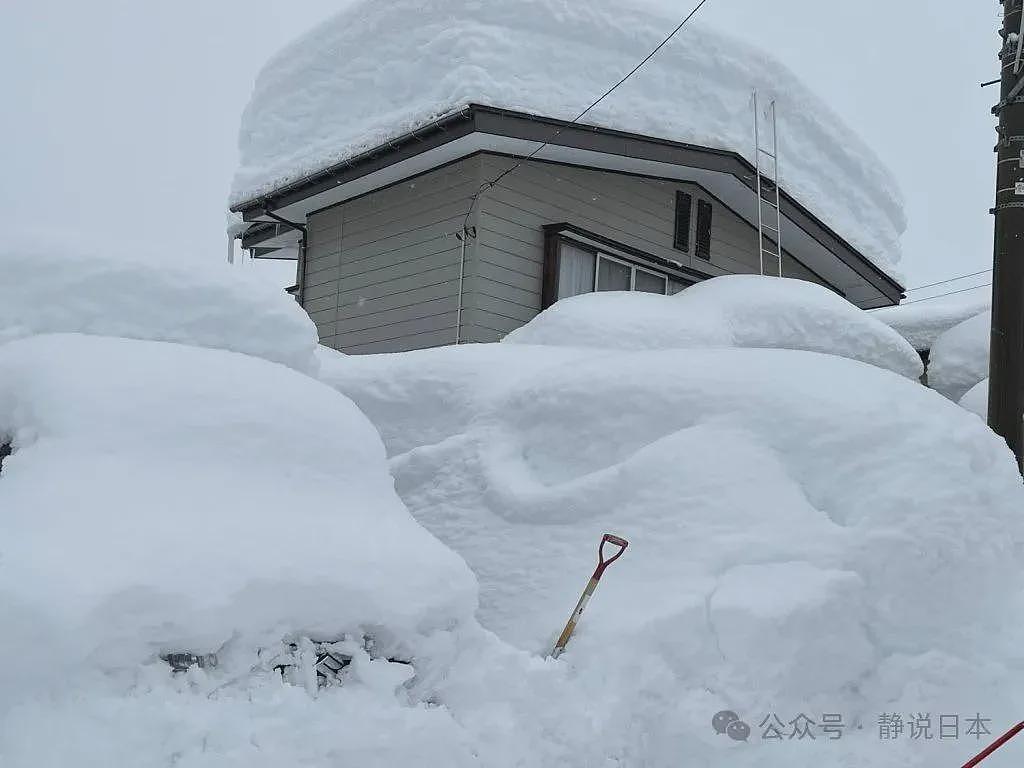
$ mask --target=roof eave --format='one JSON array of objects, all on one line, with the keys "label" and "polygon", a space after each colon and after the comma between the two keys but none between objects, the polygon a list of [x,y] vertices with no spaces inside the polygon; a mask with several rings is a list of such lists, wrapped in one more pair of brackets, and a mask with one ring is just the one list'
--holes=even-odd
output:
[{"label": "roof eave", "polygon": [[[241,214],[249,221],[257,219],[264,210],[274,210],[344,183],[343,176],[361,166],[384,166],[476,131],[500,132],[515,122],[518,138],[555,144],[567,139],[567,130],[589,134],[608,146],[603,151],[628,155],[640,145],[676,155],[692,155],[703,159],[703,165],[734,176],[756,193],[756,168],[738,152],[665,139],[599,126],[568,121],[475,103],[469,103],[398,137],[315,173],[276,188],[270,192],[233,205],[230,210]],[[886,286],[885,295],[897,304],[906,289],[781,187],[780,194],[784,214],[800,224],[826,248],[849,254]]]}]

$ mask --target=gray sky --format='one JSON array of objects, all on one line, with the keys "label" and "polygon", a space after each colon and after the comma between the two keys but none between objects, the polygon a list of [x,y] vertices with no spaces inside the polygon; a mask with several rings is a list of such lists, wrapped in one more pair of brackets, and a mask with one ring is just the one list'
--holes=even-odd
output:
[{"label": "gray sky", "polygon": [[[225,258],[224,207],[235,163],[238,120],[258,69],[272,52],[343,5],[343,0],[177,0],[173,4],[123,0],[0,0],[0,88],[6,104],[0,130],[0,206],[9,244],[27,241],[70,243],[95,251],[107,248],[196,264]],[[910,221],[902,266],[911,287],[990,267],[994,130],[989,108],[997,97],[996,88],[980,89],[978,83],[997,76],[998,1],[971,3],[937,0],[922,4],[893,0],[822,3],[805,0],[709,0],[701,18],[766,47],[823,97],[872,146],[902,184]],[[912,294],[916,298],[988,282],[988,274]],[[681,17],[692,5],[691,0],[677,0]],[[983,289],[950,298],[973,298],[989,290]]]}]

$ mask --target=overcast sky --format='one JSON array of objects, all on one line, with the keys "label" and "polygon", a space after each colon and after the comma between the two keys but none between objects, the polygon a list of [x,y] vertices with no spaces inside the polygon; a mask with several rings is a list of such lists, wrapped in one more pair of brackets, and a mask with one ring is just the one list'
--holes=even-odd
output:
[{"label": "overcast sky", "polygon": [[[168,4],[131,0],[0,0],[0,75],[5,113],[0,128],[0,217],[10,242],[74,243],[93,251],[109,248],[195,264],[225,258],[224,203],[235,164],[238,120],[260,66],[272,52],[343,5],[343,0],[178,0]],[[995,77],[999,2],[867,0],[825,3],[806,0],[709,0],[701,18],[768,48],[826,100],[869,143],[897,177],[905,195],[910,224],[904,239],[904,269],[911,287],[991,267],[994,130],[989,108],[997,97],[996,88],[980,89],[978,83]],[[914,293],[912,299],[989,282],[989,274]],[[682,18],[692,0],[677,0]],[[983,289],[951,298],[969,298],[987,292]]]}]

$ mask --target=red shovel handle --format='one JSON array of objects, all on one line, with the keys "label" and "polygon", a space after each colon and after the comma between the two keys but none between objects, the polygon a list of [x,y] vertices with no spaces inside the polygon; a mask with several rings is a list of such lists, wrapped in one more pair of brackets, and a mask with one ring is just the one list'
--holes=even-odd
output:
[{"label": "red shovel handle", "polygon": [[984,750],[965,764],[962,768],[973,768],[978,765],[993,753],[1014,737],[1024,729],[1024,722],[1021,722],[1004,734]]},{"label": "red shovel handle", "polygon": [[[618,536],[606,533],[602,538],[599,548],[599,562],[593,577],[595,579],[599,579],[606,568],[623,554],[628,545],[628,541]],[[618,551],[609,557],[605,556],[605,546],[609,544],[618,547]]]}]

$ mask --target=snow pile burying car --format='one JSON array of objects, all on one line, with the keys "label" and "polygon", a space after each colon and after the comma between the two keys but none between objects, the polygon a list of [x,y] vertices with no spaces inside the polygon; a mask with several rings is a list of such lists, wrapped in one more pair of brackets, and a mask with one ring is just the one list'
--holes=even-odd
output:
[{"label": "snow pile burying car", "polygon": [[[0,345],[0,432],[14,447],[0,471],[0,601],[5,619],[0,716],[0,763],[5,766],[538,765],[955,765],[972,752],[975,739],[880,742],[876,720],[881,712],[983,713],[994,733],[1021,709],[1018,601],[1021,487],[1010,455],[979,420],[903,375],[869,363],[805,349],[793,324],[774,346],[761,332],[753,350],[733,326],[730,346],[644,350],[508,343],[359,358],[321,352],[323,383],[278,362],[306,355],[302,333],[284,333],[263,353],[224,333],[214,349],[165,328],[145,333],[122,304],[102,323],[44,334],[21,331]],[[594,563],[594,546],[606,530],[627,536],[630,549],[607,575],[560,660],[546,656]],[[344,661],[336,685],[318,688],[309,659],[328,650]],[[295,324],[306,321],[284,295],[239,303]],[[751,729],[746,741],[718,732],[711,721],[729,711]],[[217,659],[176,673],[164,658],[173,652]],[[147,277],[152,302],[178,297],[157,270]],[[788,737],[798,713],[815,720],[817,740]],[[205,294],[226,313],[232,296],[210,277]],[[771,715],[787,724],[782,743],[762,739]],[[842,715],[841,739],[831,739],[822,726],[824,715]],[[182,326],[208,310],[182,306]],[[104,307],[98,283],[80,297]],[[35,324],[27,295],[22,327]]]}]

